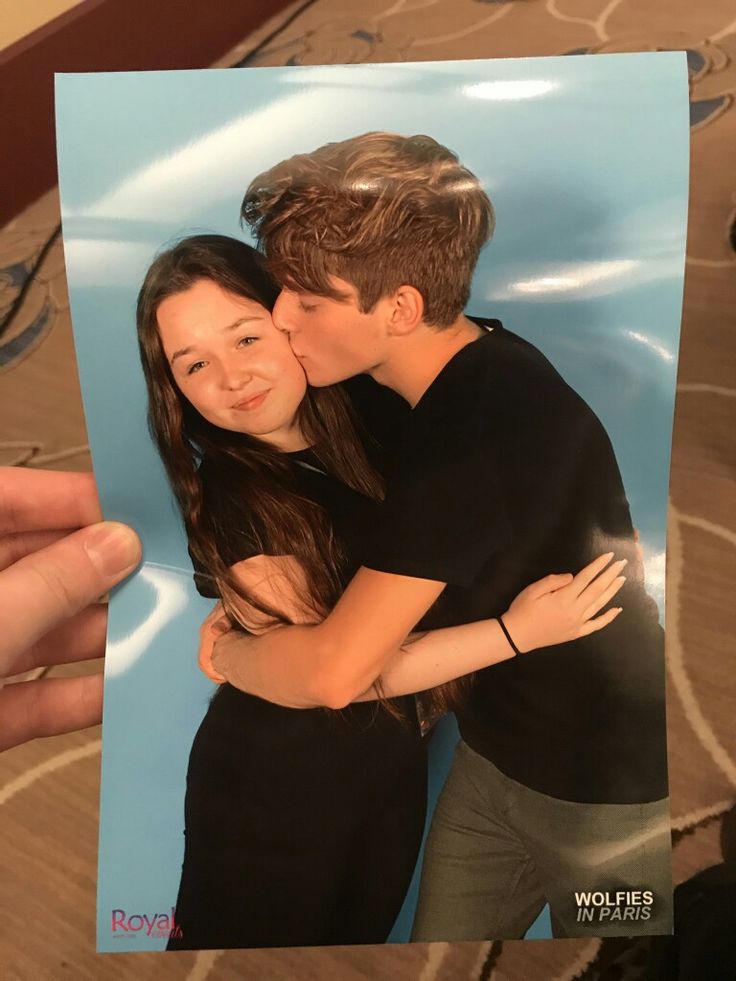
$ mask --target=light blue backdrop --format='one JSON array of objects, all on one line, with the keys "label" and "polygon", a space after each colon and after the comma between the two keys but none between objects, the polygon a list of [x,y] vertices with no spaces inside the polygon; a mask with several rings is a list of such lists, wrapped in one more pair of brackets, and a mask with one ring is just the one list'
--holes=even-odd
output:
[{"label": "light blue backdrop", "polygon": [[[646,555],[649,589],[663,601],[666,501],[681,301],[687,194],[687,73],[684,53],[662,53],[466,62],[58,76],[57,121],[64,239],[75,335],[93,460],[106,516],[133,523],[145,543],[145,564],[112,598],[106,679],[97,936],[100,950],[161,949],[165,940],[110,929],[113,908],[135,914],[168,912],[175,901],[183,847],[183,794],[188,751],[212,690],[195,665],[197,627],[210,605],[194,592],[181,523],[146,428],[146,403],[134,329],[134,301],[146,268],[160,246],[184,234],[208,230],[239,236],[238,207],[249,178],[285,156],[373,129],[427,133],[459,152],[462,161],[484,181],[497,211],[497,232],[480,260],[468,312],[500,317],[508,327],[535,342],[598,413],[613,441]],[[455,732],[449,720],[434,742],[434,788],[441,782]],[[406,939],[413,903],[410,896],[393,938]],[[548,922],[541,920],[532,935],[547,936]]]}]

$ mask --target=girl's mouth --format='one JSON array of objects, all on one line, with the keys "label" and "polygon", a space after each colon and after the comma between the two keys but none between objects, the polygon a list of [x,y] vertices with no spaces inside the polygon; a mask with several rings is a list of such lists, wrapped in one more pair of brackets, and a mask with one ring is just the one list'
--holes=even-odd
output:
[{"label": "girl's mouth", "polygon": [[268,396],[270,390],[265,391],[252,396],[238,403],[233,408],[240,411],[251,411],[260,407]]}]

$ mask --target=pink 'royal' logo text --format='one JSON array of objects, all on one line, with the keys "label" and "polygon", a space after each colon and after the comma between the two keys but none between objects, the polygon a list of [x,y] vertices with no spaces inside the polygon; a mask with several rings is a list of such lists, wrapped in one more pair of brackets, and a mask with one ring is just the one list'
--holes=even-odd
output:
[{"label": "pink 'royal' logo text", "polygon": [[173,906],[170,913],[138,914],[127,915],[124,909],[112,909],[111,924],[113,935],[119,938],[123,936],[144,932],[146,936],[158,938],[179,938],[183,936],[181,928],[175,918],[175,909]]}]

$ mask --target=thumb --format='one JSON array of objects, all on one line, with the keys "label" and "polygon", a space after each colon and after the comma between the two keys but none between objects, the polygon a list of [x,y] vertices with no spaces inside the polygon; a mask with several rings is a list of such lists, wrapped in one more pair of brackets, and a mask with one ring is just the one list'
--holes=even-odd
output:
[{"label": "thumb", "polygon": [[0,573],[0,622],[7,626],[0,637],[0,664],[4,667],[57,625],[91,604],[134,570],[141,557],[140,541],[133,530],[118,522],[103,522],[77,531],[40,550],[27,555]]}]

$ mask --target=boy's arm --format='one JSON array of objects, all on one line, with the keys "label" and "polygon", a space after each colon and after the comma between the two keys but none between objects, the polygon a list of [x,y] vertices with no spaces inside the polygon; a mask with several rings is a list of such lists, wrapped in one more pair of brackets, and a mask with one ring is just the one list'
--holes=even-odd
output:
[{"label": "boy's arm", "polygon": [[[504,622],[523,652],[568,643],[604,628],[619,615],[621,608],[611,608],[601,614],[626,580],[620,575],[626,560],[611,563],[612,553],[606,553],[591,562],[574,576],[570,574],[550,575],[531,584],[519,593],[504,615]],[[429,632],[404,644],[400,642],[384,658],[384,667],[380,670],[381,692],[388,697],[421,691],[509,658],[514,652],[498,621],[492,619]],[[276,653],[275,659],[261,662],[248,660],[253,645],[260,644],[256,657],[266,649],[261,642],[269,637],[274,639],[274,651],[281,652],[279,637],[289,640],[300,630],[318,631],[321,625],[277,628],[259,639],[228,632],[222,640],[219,660],[202,669],[214,680],[227,680],[236,687],[296,708],[311,707],[315,704],[343,707],[351,693],[336,686],[332,689],[317,676],[304,678],[305,689],[295,694],[289,689],[290,675],[283,686],[280,674],[272,672],[275,660],[279,672],[285,670]],[[337,666],[336,679],[360,684],[358,671],[344,673],[353,666],[344,659]],[[378,698],[374,674],[369,687],[353,696],[353,702]],[[206,623],[203,629],[209,649],[217,633]],[[403,580],[406,585],[431,582],[373,573],[378,576]],[[214,678],[211,669],[216,664],[227,677]],[[269,592],[273,594],[273,582],[280,578],[269,575]],[[371,654],[369,644],[361,653]],[[378,630],[378,623],[370,623],[371,628]],[[420,594],[417,590],[413,598],[418,601]],[[275,560],[265,559],[263,566]],[[369,675],[377,669],[367,668]]]},{"label": "boy's arm", "polygon": [[321,624],[280,627],[255,638],[233,630],[223,635],[215,645],[212,663],[215,670],[240,689],[280,705],[298,708],[322,706],[341,709],[367,691],[414,627],[444,589],[445,583],[402,576],[361,568],[351,582],[330,615]]}]

